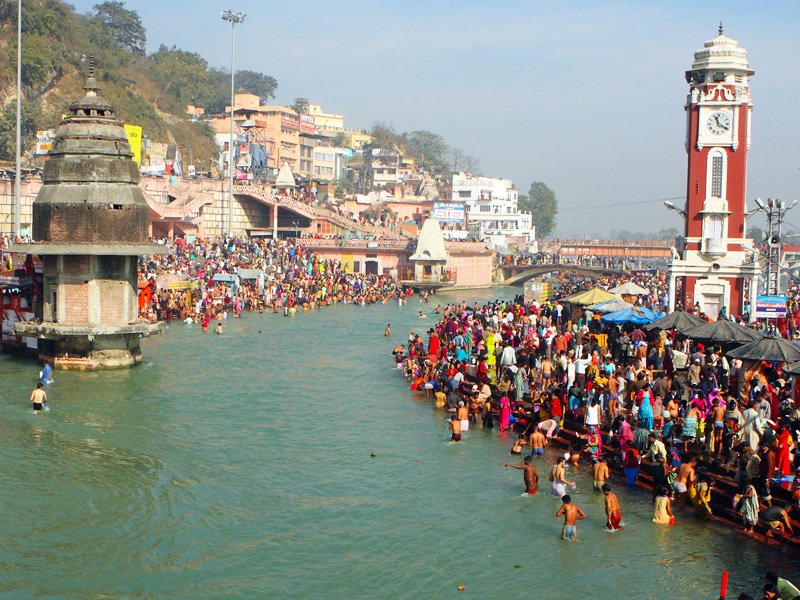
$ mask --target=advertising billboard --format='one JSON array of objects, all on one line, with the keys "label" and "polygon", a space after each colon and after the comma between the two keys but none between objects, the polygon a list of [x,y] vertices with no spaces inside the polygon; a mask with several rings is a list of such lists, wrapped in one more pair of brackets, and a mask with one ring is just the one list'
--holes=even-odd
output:
[{"label": "advertising billboard", "polygon": [[777,295],[757,295],[755,317],[758,318],[785,318],[787,313],[787,300],[785,296]]},{"label": "advertising billboard", "polygon": [[465,219],[465,208],[464,204],[458,203],[446,203],[436,202],[433,206],[432,216],[436,218],[441,223],[464,223]]},{"label": "advertising billboard", "polygon": [[140,126],[125,124],[124,127],[129,143],[133,155],[132,160],[136,163],[137,167],[141,166],[142,135],[142,127]]}]

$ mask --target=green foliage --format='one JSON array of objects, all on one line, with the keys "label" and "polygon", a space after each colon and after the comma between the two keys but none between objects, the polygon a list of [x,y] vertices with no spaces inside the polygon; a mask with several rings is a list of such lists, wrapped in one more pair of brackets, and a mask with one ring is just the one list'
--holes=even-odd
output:
[{"label": "green foliage", "polygon": [[335,187],[334,192],[334,197],[338,199],[343,199],[354,192],[354,187],[352,181],[345,179],[338,179],[332,182]]},{"label": "green foliage", "polygon": [[156,84],[164,93],[159,99],[159,103],[163,108],[179,114],[185,109],[185,105],[190,104],[202,106],[207,106],[212,96],[213,84],[213,78],[206,60],[198,54],[161,45],[158,51],[150,56],[154,68],[152,72]]},{"label": "green foliage", "polygon": [[274,98],[277,88],[277,81],[272,77],[258,72],[247,70],[236,71],[234,83],[236,91],[240,93],[250,93],[258,96],[263,104],[267,104],[270,98]]},{"label": "green foliage", "polygon": [[111,37],[117,46],[128,52],[140,56],[144,56],[146,52],[146,32],[137,11],[125,9],[125,2],[113,1],[107,1],[94,6],[95,18],[105,27],[109,30]]},{"label": "green foliage", "polygon": [[[60,54],[46,37],[38,34],[22,34],[22,80],[24,85],[36,88],[40,88],[46,84],[54,74],[60,71]],[[8,57],[9,67],[16,70],[16,45],[9,47]]]},{"label": "green foliage", "polygon": [[[16,102],[9,102],[0,112],[0,160],[10,160],[14,158],[16,153]],[[42,115],[41,104],[37,101],[23,101],[23,106],[21,126],[22,140],[22,149],[29,148],[35,143],[37,127]]]},{"label": "green foliage", "polygon": [[447,161],[447,156],[450,149],[442,136],[438,134],[425,130],[416,131],[403,133],[402,136],[405,147],[407,153],[415,158],[419,163],[429,167],[432,166],[443,167]]},{"label": "green foliage", "polygon": [[550,235],[555,228],[557,220],[558,202],[556,195],[544,182],[533,182],[527,195],[519,198],[518,205],[521,211],[532,213],[532,221],[536,229],[537,238],[542,239]]}]

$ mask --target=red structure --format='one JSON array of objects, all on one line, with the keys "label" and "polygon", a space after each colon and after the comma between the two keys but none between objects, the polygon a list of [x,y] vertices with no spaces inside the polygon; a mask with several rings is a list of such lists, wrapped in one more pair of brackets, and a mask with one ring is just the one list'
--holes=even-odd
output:
[{"label": "red structure", "polygon": [[690,88],[685,108],[687,117],[686,148],[688,157],[685,236],[670,264],[670,311],[678,305],[686,307],[699,305],[700,310],[715,319],[723,307],[731,314],[752,313],[757,285],[758,267],[752,252],[752,242],[745,237],[747,155],[750,147],[752,103],[749,88],[749,79],[754,73],[749,67],[746,50],[739,47],[736,41],[724,35],[720,25],[719,34],[694,53],[693,68],[685,73]]}]

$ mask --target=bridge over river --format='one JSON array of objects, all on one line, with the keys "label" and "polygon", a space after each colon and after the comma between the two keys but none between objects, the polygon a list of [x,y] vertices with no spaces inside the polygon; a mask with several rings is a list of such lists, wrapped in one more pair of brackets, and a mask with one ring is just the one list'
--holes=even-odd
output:
[{"label": "bridge over river", "polygon": [[596,266],[588,266],[573,264],[540,264],[536,265],[506,265],[498,266],[495,271],[495,282],[507,285],[520,285],[532,278],[553,272],[567,272],[592,277],[597,277],[605,275],[623,275],[629,273],[629,271],[613,268],[607,268]]}]

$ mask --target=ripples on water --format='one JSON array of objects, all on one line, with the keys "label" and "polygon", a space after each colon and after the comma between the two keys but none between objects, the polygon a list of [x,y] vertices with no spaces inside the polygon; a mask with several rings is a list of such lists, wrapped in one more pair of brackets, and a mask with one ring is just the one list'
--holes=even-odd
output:
[{"label": "ripples on water", "polygon": [[[589,475],[580,469],[575,498],[590,516],[579,525],[580,544],[570,546],[559,541],[558,501],[547,494],[546,465],[539,465],[543,494],[522,499],[521,472],[502,469],[512,437],[475,429],[458,445],[449,444],[444,415],[410,393],[400,372],[392,368],[391,348],[404,341],[410,327],[423,332],[435,319],[417,319],[417,303],[406,306],[338,307],[290,318],[264,313],[226,322],[222,337],[176,322],[167,334],[144,343],[145,363],[134,370],[111,373],[56,373],[57,383],[49,389],[51,413],[32,416],[27,399],[39,368],[33,363],[0,356],[0,376],[5,385],[0,407],[3,443],[0,447],[0,598],[440,598],[465,585],[464,598],[691,598],[716,598],[721,569],[731,569],[731,590],[757,591],[765,568],[782,566],[782,556],[720,527],[696,522],[687,512],[671,530],[651,524],[652,508],[646,493],[619,491],[627,530],[618,534],[603,533],[602,497],[592,493]],[[392,322],[393,338],[383,338],[385,323]]]}]

